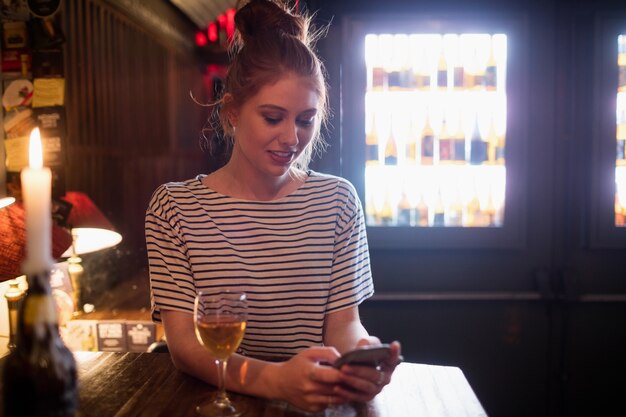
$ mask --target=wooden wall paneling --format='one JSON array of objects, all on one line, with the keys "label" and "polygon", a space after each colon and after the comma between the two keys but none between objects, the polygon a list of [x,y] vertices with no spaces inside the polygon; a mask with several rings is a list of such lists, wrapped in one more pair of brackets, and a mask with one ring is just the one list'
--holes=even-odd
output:
[{"label": "wooden wall paneling", "polygon": [[144,249],[143,222],[148,199],[158,184],[171,180],[189,178],[202,170],[204,156],[197,145],[204,118],[205,108],[198,106],[189,99],[189,89],[203,86],[202,71],[191,55],[184,55],[185,48],[175,48],[150,32],[107,2],[95,0],[67,0],[63,10],[63,22],[66,35],[66,84],[67,92],[66,111],[68,119],[68,189],[82,191],[91,197],[124,236],[123,245],[138,253]]}]

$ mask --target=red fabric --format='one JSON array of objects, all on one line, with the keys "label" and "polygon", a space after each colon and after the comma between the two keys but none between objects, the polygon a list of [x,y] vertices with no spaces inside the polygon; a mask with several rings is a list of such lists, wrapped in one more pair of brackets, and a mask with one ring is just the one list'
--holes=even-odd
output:
[{"label": "red fabric", "polygon": [[[21,265],[25,258],[26,245],[25,211],[22,203],[17,202],[0,210],[0,281],[4,281],[22,275],[21,269]],[[52,255],[53,259],[59,258],[70,246],[72,242],[72,238],[69,231],[52,223]]]}]

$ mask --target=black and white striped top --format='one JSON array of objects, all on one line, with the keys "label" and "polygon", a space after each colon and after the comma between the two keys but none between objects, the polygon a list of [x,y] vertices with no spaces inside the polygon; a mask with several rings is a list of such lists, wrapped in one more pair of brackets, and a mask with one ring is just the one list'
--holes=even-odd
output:
[{"label": "black and white striped top", "polygon": [[146,214],[146,237],[150,272],[152,313],[154,321],[159,321],[162,309],[192,312],[195,291],[219,287],[246,291],[248,299],[248,326],[240,349],[241,353],[254,356],[290,356],[308,347],[322,344],[325,314],[357,305],[374,293],[362,207],[354,188],[346,179],[310,171],[307,180],[298,190],[283,198],[267,202],[243,200],[229,197],[211,190],[201,183],[202,176],[182,182],[173,182],[160,186],[153,195]]}]

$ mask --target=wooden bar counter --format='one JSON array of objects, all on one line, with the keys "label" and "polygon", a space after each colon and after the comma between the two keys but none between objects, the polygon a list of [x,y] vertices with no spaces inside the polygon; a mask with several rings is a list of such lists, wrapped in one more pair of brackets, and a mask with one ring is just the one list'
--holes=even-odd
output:
[{"label": "wooden bar counter", "polygon": [[[80,398],[80,417],[128,417],[132,416],[161,417],[196,417],[195,405],[205,402],[214,388],[177,370],[174,366],[168,353],[138,353],[76,352],[79,370]],[[390,384],[371,402],[313,414],[301,412],[284,403],[230,393],[232,399],[245,402],[247,408],[246,417],[464,417],[487,416],[480,403],[460,369],[453,367],[403,363],[397,369]],[[2,397],[1,401],[11,401]],[[3,362],[0,358],[0,370]]]}]

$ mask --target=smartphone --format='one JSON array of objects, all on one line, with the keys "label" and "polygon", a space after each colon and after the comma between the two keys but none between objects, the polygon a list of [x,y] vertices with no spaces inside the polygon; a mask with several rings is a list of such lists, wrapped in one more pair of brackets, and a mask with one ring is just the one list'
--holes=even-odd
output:
[{"label": "smartphone", "polygon": [[333,363],[333,367],[338,369],[345,364],[376,367],[386,360],[391,354],[390,346],[387,343],[382,345],[368,346],[364,346],[345,353]]}]

